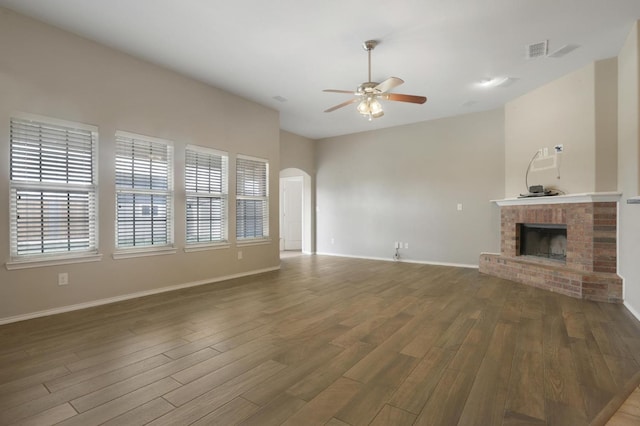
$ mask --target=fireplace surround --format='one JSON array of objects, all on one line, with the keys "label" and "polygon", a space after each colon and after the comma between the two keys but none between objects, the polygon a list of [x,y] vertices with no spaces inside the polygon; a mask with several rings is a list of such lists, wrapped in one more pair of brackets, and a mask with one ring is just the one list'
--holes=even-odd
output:
[{"label": "fireplace surround", "polygon": [[[547,197],[499,200],[495,201],[500,207],[501,221],[501,250],[500,254],[482,253],[480,257],[480,272],[578,298],[617,303],[622,302],[622,280],[617,274],[617,203],[620,193],[594,193]],[[566,227],[566,247],[563,259],[528,255],[521,252],[523,224],[534,228],[561,229]]]}]

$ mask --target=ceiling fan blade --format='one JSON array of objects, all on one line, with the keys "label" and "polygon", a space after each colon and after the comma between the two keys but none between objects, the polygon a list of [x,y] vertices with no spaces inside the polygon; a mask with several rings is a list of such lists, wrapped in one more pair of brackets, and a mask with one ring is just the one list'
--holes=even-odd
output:
[{"label": "ceiling fan blade", "polygon": [[324,112],[331,112],[338,109],[354,103],[359,101],[359,99],[358,98],[354,98],[334,106],[325,110]]},{"label": "ceiling fan blade", "polygon": [[353,90],[347,90],[329,89],[324,89],[323,92],[340,93],[350,94],[354,94],[356,92]]},{"label": "ceiling fan blade", "polygon": [[389,77],[389,78],[385,80],[376,86],[373,89],[382,93],[385,93],[398,86],[404,83],[405,82],[401,79],[396,77]]},{"label": "ceiling fan blade", "polygon": [[421,96],[402,94],[389,93],[384,95],[384,99],[395,101],[414,103],[419,104],[424,104],[428,98]]}]

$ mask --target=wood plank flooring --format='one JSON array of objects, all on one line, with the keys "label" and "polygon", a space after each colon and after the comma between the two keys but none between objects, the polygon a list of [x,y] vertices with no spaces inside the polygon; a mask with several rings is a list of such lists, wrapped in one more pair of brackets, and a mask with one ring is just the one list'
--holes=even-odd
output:
[{"label": "wood plank flooring", "polygon": [[640,425],[640,388],[638,386],[620,408],[606,424],[608,426],[634,426]]},{"label": "wood plank flooring", "polygon": [[[334,425],[586,425],[609,420],[601,415],[617,400],[623,401],[640,379],[640,324],[623,306],[580,301],[485,275],[471,269],[315,256],[296,256],[283,259],[281,271],[177,291],[0,327],[0,425],[64,425]],[[624,411],[627,416],[637,415],[637,403]]]}]

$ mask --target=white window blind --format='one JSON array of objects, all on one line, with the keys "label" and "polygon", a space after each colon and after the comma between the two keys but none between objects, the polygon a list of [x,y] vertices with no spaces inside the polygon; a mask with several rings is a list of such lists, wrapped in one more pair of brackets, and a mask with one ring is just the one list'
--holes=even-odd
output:
[{"label": "white window blind", "polygon": [[34,118],[10,118],[10,235],[11,257],[16,260],[53,255],[75,255],[97,252],[96,200],[97,168],[96,159],[97,127],[38,117]]},{"label": "white window blind", "polygon": [[268,164],[266,160],[242,156],[238,156],[236,162],[236,235],[238,240],[266,238],[269,236],[269,211]]},{"label": "white window blind", "polygon": [[116,174],[116,245],[119,249],[172,246],[173,242],[173,179],[172,174],[173,148],[170,142],[154,138],[123,132],[116,132],[116,158],[115,162]]},{"label": "white window blind", "polygon": [[185,153],[185,179],[186,201],[186,238],[187,244],[201,244],[225,242],[227,239],[228,154],[195,146],[188,146]]}]

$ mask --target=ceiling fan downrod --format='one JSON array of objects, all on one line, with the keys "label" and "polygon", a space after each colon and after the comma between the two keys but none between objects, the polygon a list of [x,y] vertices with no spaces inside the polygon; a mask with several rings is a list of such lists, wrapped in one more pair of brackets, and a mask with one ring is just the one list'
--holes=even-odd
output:
[{"label": "ceiling fan downrod", "polygon": [[372,82],[371,75],[371,51],[380,43],[376,40],[368,40],[363,43],[363,49],[367,51],[368,53],[368,82]]}]

